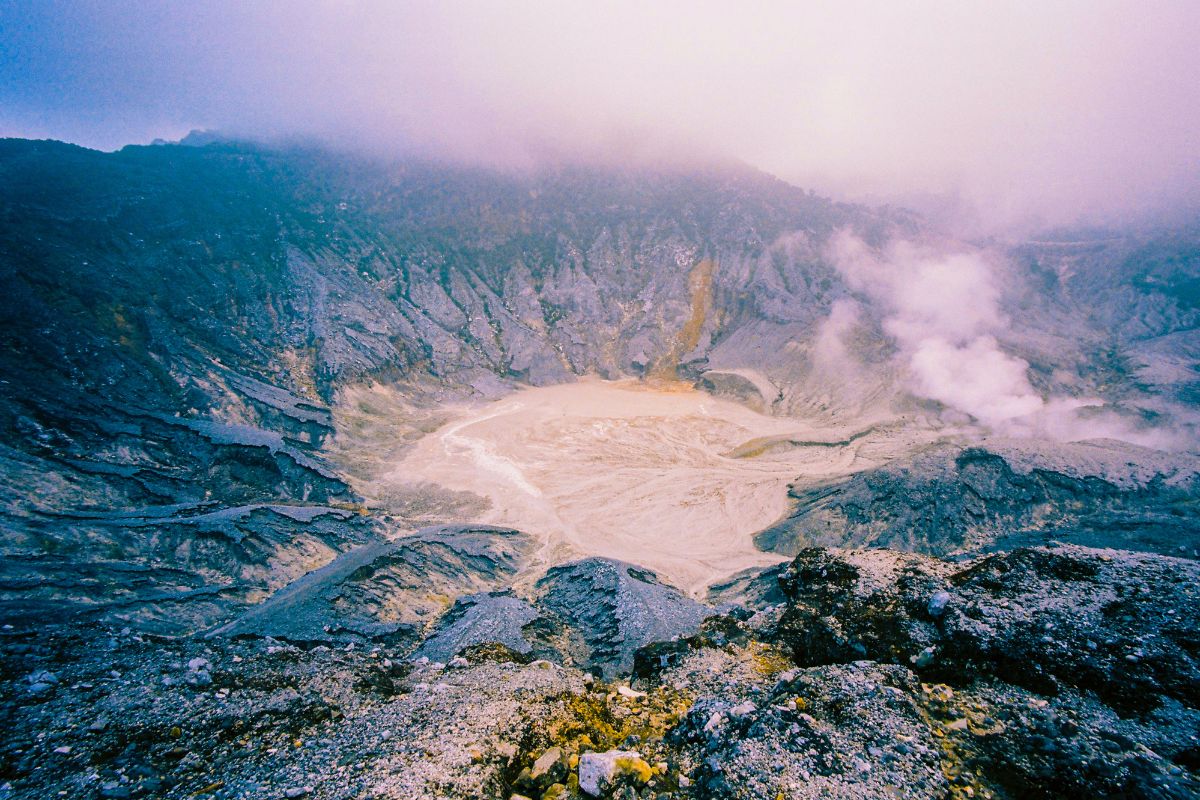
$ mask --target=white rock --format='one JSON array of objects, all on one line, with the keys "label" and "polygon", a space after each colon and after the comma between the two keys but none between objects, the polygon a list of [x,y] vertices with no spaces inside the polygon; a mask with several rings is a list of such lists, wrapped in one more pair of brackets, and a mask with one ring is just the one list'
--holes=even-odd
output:
[{"label": "white rock", "polygon": [[636,691],[627,686],[622,685],[617,688],[617,693],[626,698],[635,699],[643,698],[647,696],[645,692]]},{"label": "white rock", "polygon": [[928,602],[927,609],[928,613],[934,617],[941,617],[945,611],[947,605],[951,599],[950,593],[945,591],[939,591],[932,596]]},{"label": "white rock", "polygon": [[31,684],[44,683],[56,685],[59,683],[59,678],[52,672],[45,670],[37,670],[29,675],[26,680]]},{"label": "white rock", "polygon": [[618,772],[617,761],[621,759],[636,759],[641,757],[637,752],[616,750],[610,750],[603,753],[588,752],[581,755],[578,766],[579,787],[584,793],[594,797],[600,796],[604,788],[611,782]]},{"label": "white rock", "polygon": [[540,756],[534,763],[530,771],[531,776],[536,780],[546,774],[562,759],[563,755],[561,748],[555,747],[551,747]]},{"label": "white rock", "polygon": [[743,717],[752,713],[757,709],[756,705],[752,702],[746,701],[730,709],[730,714],[735,717]]},{"label": "white rock", "polygon": [[917,654],[910,657],[910,662],[914,664],[917,668],[923,668],[932,664],[936,657],[937,650],[935,646],[928,646]]}]

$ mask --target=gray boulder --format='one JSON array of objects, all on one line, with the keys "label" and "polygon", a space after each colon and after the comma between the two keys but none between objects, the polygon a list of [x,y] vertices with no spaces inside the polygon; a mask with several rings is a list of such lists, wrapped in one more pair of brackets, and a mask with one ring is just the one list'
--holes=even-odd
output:
[{"label": "gray boulder", "polygon": [[643,645],[697,632],[704,618],[714,613],[712,609],[685,596],[676,589],[659,581],[655,573],[621,561],[594,557],[554,567],[538,582],[538,603],[556,614],[568,628],[568,653],[576,664],[585,665],[605,676],[630,672],[635,652]]}]

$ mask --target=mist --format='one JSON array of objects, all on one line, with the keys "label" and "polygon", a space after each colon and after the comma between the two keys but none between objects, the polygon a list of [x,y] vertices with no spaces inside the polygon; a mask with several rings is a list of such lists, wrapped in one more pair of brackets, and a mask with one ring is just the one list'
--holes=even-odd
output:
[{"label": "mist", "polygon": [[532,164],[546,158],[639,160],[737,158],[800,185],[844,198],[935,205],[962,220],[991,227],[1118,219],[1190,208],[1200,200],[1200,10],[1191,2],[923,3],[760,4],[740,6],[710,3],[614,4],[325,2],[156,4],[96,2],[6,4],[0,12],[0,135],[60,138],[103,149],[181,135],[196,127],[251,138],[311,137],[388,156],[413,154],[507,166]]}]

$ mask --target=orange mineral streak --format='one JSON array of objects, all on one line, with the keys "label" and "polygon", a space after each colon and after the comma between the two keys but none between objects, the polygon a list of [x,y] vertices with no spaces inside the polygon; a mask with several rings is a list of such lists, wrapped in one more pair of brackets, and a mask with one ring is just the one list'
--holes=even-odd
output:
[{"label": "orange mineral streak", "polygon": [[712,286],[716,263],[713,259],[704,258],[694,266],[689,275],[689,286],[691,313],[680,330],[669,350],[656,362],[648,377],[658,381],[674,381],[677,376],[677,369],[682,358],[697,347],[712,308]]}]

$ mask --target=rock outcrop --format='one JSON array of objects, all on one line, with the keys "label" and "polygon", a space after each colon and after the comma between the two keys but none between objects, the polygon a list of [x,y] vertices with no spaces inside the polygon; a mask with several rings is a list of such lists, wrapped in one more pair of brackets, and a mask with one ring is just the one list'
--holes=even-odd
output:
[{"label": "rock outcrop", "polygon": [[[0,774],[6,796],[187,797],[344,797],[347,792],[399,798],[466,797],[558,800],[592,798],[990,798],[1190,798],[1200,792],[1197,616],[1200,569],[1193,560],[1066,546],[1020,550],[961,563],[881,550],[806,550],[779,576],[783,604],[706,619],[694,633],[640,648],[635,679],[606,664],[611,680],[524,654],[500,641],[522,630],[534,608],[507,594],[474,595],[430,628],[422,650],[395,636],[334,648],[305,641],[305,648],[265,637],[152,638],[100,626],[22,626],[0,631],[0,719],[10,733],[0,744]],[[555,573],[553,590],[587,595],[594,591],[596,564]],[[479,608],[504,608],[491,645],[478,617],[466,637],[453,634]],[[619,627],[614,606],[601,606],[577,621],[579,633]]]},{"label": "rock outcrop", "polygon": [[672,587],[661,582],[654,573],[629,564],[609,559],[590,558],[551,568],[538,583],[539,602],[567,624],[566,647],[576,663],[592,666],[606,676],[628,672],[632,667],[635,652],[644,645],[695,632],[704,618],[712,613],[712,609],[688,598]]},{"label": "rock outcrop", "polygon": [[325,566],[301,577],[233,621],[210,632],[208,636],[248,636],[269,637],[301,644],[389,641],[396,645],[419,640],[427,625],[444,612],[456,597],[507,585],[526,564],[535,544],[530,537],[514,530],[484,526],[457,525],[427,528],[398,540],[369,544],[346,553]]},{"label": "rock outcrop", "polygon": [[532,538],[511,529],[462,525],[427,528],[410,537],[359,547],[289,585],[232,621],[207,632],[206,637],[269,638],[302,646],[386,643],[396,652],[442,664],[474,648],[499,645],[517,661],[549,660],[610,677],[630,671],[636,651],[648,644],[693,634],[714,609],[683,596],[648,570],[609,559],[589,558],[550,568],[531,591],[508,588],[519,574],[530,568]]},{"label": "rock outcrop", "polygon": [[[364,507],[329,458],[334,406],[346,389],[384,381],[425,407],[588,375],[682,378],[770,413],[843,420],[889,404],[934,415],[940,410],[911,402],[887,364],[890,343],[877,323],[861,319],[846,354],[870,374],[846,394],[829,388],[854,370],[813,370],[833,304],[856,296],[827,256],[830,237],[846,229],[872,245],[923,234],[919,221],[905,212],[834,203],[737,164],[681,170],[566,167],[510,174],[436,164],[385,165],[333,153],[220,141],[97,152],[60,143],[4,140],[0,150],[0,506],[4,510],[0,602],[12,615],[86,612],[152,622],[163,633],[203,628],[358,546],[381,539],[380,520],[338,516],[325,508],[357,513]],[[1026,359],[1039,393],[1103,398],[1138,420],[1180,422],[1170,405],[1195,401],[1198,311],[1190,281],[1200,252],[1192,232],[1140,234],[1072,246],[1029,244],[1013,252],[1022,279],[1000,302],[1024,324],[1004,333],[1003,348]],[[844,485],[797,492],[798,516],[759,539],[765,547],[792,554],[807,544],[885,544],[943,553],[1000,540],[1020,545],[1049,528],[1081,531],[1081,543],[1144,548],[1195,547],[1188,487],[1167,477],[1143,490],[1109,487],[1103,474],[1072,472],[1048,452],[1031,472],[1025,455],[971,466],[973,477],[923,462],[906,475],[887,467]],[[464,517],[415,515],[381,523],[407,530]],[[891,508],[874,508],[875,487],[890,485],[907,494]],[[977,478],[1001,495],[971,495]],[[926,499],[944,499],[931,517]]]},{"label": "rock outcrop", "polygon": [[[848,230],[871,246],[929,235],[911,214],[831,202],[736,164],[685,171],[572,166],[510,174],[428,163],[381,164],[325,152],[225,142],[96,152],[53,142],[0,141],[0,723],[0,797],[393,797],[852,798],[1198,797],[1200,761],[1197,457],[1110,442],[982,441],[965,415],[908,394],[885,326],[865,313],[832,345],[826,325],[838,301],[869,303],[840,275],[827,252],[833,235]],[[746,442],[723,459],[808,447],[837,453],[846,477],[825,485],[795,484],[791,514],[756,540],[793,563],[734,575],[697,602],[636,565],[600,558],[548,565],[532,537],[506,528],[450,524],[484,501],[468,492],[417,488],[382,511],[357,494],[341,447],[368,446],[348,432],[379,385],[404,401],[384,410],[391,458],[442,421],[439,408],[580,375],[683,380],[766,413],[837,422],[837,440],[787,434]],[[1013,284],[995,303],[1023,324],[996,333],[999,349],[1028,362],[1027,379],[1040,396],[1102,399],[1140,433],[1194,431],[1200,357],[1196,230],[1014,247]],[[912,426],[947,439],[910,459]]]},{"label": "rock outcrop", "polygon": [[940,555],[960,554],[1033,545],[1055,540],[1091,546],[1141,550],[1191,558],[1200,557],[1200,522],[1194,500],[1200,489],[1200,459],[1189,453],[1166,453],[1115,441],[1064,443],[1029,440],[989,440],[976,444],[944,444],[830,484],[794,486],[791,492],[792,509],[787,518],[756,535],[756,542],[765,549],[793,556],[806,546],[874,546]]}]

